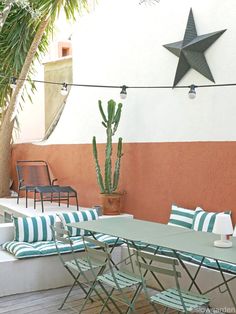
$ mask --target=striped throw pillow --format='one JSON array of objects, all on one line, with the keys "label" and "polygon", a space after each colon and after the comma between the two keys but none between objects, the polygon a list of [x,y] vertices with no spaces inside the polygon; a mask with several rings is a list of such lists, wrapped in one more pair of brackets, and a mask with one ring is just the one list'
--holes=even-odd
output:
[{"label": "striped throw pillow", "polygon": [[[198,207],[197,207],[195,211],[192,229],[196,231],[211,232],[212,232],[216,218],[217,215],[222,214],[222,213],[209,212],[205,212],[202,208]],[[223,213],[225,214],[231,214],[231,211],[227,211]]]},{"label": "striped throw pillow", "polygon": [[88,209],[90,210],[76,211],[77,212],[59,213],[57,214],[59,217],[62,223],[64,228],[69,231],[71,236],[78,236],[83,235],[87,235],[90,233],[87,231],[82,230],[84,229],[72,228],[74,227],[69,227],[65,224],[72,223],[85,221],[89,221],[98,219],[98,214],[96,209]]},{"label": "striped throw pillow", "polygon": [[29,243],[33,242],[42,241],[50,241],[53,239],[51,230],[50,225],[55,225],[55,215],[44,215],[46,216],[24,217],[13,217],[15,235],[14,238],[15,241],[25,242],[29,242]]},{"label": "striped throw pillow", "polygon": [[169,220],[168,225],[177,226],[179,227],[191,229],[192,227],[194,215],[195,211],[194,210],[182,208],[175,205],[172,205],[172,208]]}]

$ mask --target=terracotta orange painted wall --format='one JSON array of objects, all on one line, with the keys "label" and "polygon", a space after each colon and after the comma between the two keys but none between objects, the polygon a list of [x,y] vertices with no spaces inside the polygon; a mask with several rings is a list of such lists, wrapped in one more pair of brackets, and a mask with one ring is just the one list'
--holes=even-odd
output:
[{"label": "terracotta orange painted wall", "polygon": [[[130,143],[124,144],[124,154],[121,171],[120,191],[125,191],[123,203],[123,211],[131,213],[137,218],[167,223],[170,212],[171,204],[174,203],[187,208],[194,208],[200,206],[208,211],[215,211],[232,210],[234,223],[236,222],[236,142],[188,142],[184,143]],[[64,184],[74,186],[79,194],[79,205],[84,206],[91,206],[99,203],[99,190],[97,185],[91,144],[65,145],[52,145],[46,146],[26,144],[13,145],[12,156],[12,175],[16,183],[15,161],[23,159],[42,159],[48,162],[53,173],[58,179],[59,184]],[[104,145],[100,143],[98,152],[103,152]]]}]

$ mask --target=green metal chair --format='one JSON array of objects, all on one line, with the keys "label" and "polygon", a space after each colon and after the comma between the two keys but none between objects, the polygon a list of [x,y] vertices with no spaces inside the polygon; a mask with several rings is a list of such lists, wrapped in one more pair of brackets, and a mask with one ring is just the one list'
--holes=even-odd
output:
[{"label": "green metal chair", "polygon": [[[88,260],[87,255],[84,255],[84,257],[78,258],[75,253],[73,247],[73,241],[70,237],[70,235],[67,230],[52,226],[50,226],[53,233],[53,237],[59,258],[65,268],[70,274],[73,277],[74,281],[68,292],[65,297],[61,305],[58,309],[62,309],[70,294],[74,287],[77,285],[81,288],[85,295],[85,298],[87,298],[92,302],[94,301],[91,297],[91,288],[97,276],[97,273],[100,274],[103,272],[106,266],[106,261],[102,260],[95,257]],[[68,260],[67,254],[62,254],[60,248],[63,245],[70,245],[70,250],[72,255],[72,259]],[[103,303],[103,299],[97,290],[93,288],[93,290]],[[93,279],[91,281],[91,275],[89,278],[89,273],[92,274]],[[110,312],[110,309],[107,305],[107,308]]]},{"label": "green metal chair", "polygon": [[[103,301],[103,305],[100,313],[102,313],[110,300],[116,309],[120,313],[125,313],[119,307],[116,302],[116,301],[126,305],[128,307],[126,313],[135,312],[135,302],[142,288],[142,278],[132,273],[120,271],[115,267],[110,254],[109,250],[109,246],[105,243],[85,237],[83,237],[84,241],[85,250],[88,257],[88,261],[95,256],[95,257],[99,256],[103,258],[106,262],[107,266],[107,272],[103,272],[102,274],[98,274],[96,280],[93,285],[79,313],[82,312],[88,300],[96,286],[99,285],[105,294],[105,297]],[[127,295],[124,290],[125,288],[129,288],[131,287],[136,287],[132,297],[130,299]],[[91,243],[102,248],[102,251],[99,251],[91,247]],[[116,291],[120,292],[118,296],[114,296],[112,293]]]},{"label": "green metal chair", "polygon": [[[188,291],[184,291],[180,289],[179,277],[181,277],[181,273],[177,269],[179,262],[176,258],[163,257],[159,255],[155,255],[141,251],[136,252],[137,261],[136,263],[139,269],[145,294],[147,298],[153,307],[156,313],[160,313],[160,311],[155,304],[163,305],[165,309],[164,312],[165,314],[168,308],[176,310],[179,312],[188,313],[192,311],[196,310],[205,305],[207,310],[209,307],[208,305],[210,300],[206,297],[202,295],[198,294],[194,294]],[[152,272],[169,276],[173,277],[176,287],[165,290],[152,296],[149,296],[145,280],[144,274],[146,275],[147,272]]]}]

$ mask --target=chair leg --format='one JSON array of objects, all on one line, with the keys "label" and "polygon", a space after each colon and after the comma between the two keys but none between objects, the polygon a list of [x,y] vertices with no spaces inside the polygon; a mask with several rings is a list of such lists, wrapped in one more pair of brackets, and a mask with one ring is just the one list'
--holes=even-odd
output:
[{"label": "chair leg", "polygon": [[[166,306],[165,309],[163,313],[164,314],[167,312],[168,308]],[[180,311],[177,313],[182,313]]]},{"label": "chair leg", "polygon": [[150,303],[155,311],[156,313],[160,314],[160,312],[157,308],[155,304],[152,302],[150,302]]},{"label": "chair leg", "polygon": [[122,314],[121,310],[119,308],[112,298],[111,296],[114,290],[114,287],[109,294],[107,291],[108,290],[106,290],[101,282],[99,282],[100,285],[102,289],[105,293],[107,296],[107,298],[103,307],[101,311],[99,312],[102,313],[102,310],[103,312],[105,305],[107,308],[107,303],[109,299],[118,311],[118,312]]},{"label": "chair leg", "polygon": [[142,287],[141,283],[137,288],[130,302],[129,309],[128,307],[127,314],[130,313],[131,310],[132,312],[136,310],[134,308],[135,302],[136,300],[141,291]]},{"label": "chair leg", "polygon": [[36,190],[34,190],[34,209],[36,209]]},{"label": "chair leg", "polygon": [[[95,294],[96,293],[98,297],[101,301],[103,304],[104,300],[103,299],[96,289],[94,289]],[[111,310],[109,306],[107,304],[106,307],[108,310],[109,311],[111,312]]]},{"label": "chair leg", "polygon": [[[86,298],[87,298],[87,297],[89,293],[89,291],[87,292],[83,286],[78,280],[81,274],[79,273],[77,277],[75,277],[71,271],[67,268],[70,273],[74,279],[74,283],[73,284],[70,288],[63,302],[59,308],[57,309],[60,310],[63,308],[63,307],[69,296],[71,292],[75,286],[77,284],[84,293]],[[89,297],[89,298],[91,301],[91,302],[95,301],[93,299]]]},{"label": "chair leg", "polygon": [[28,206],[28,191],[27,188],[25,194],[26,192],[26,209]]},{"label": "chair leg", "polygon": [[96,281],[95,281],[92,286],[87,295],[86,299],[85,299],[83,304],[82,305],[82,306],[79,311],[79,314],[82,313],[82,312],[84,309],[87,303],[88,299],[90,299],[90,297],[95,288],[95,287],[97,283]]},{"label": "chair leg", "polygon": [[58,206],[60,207],[61,200],[60,196],[60,192],[57,194],[59,195],[58,198]]},{"label": "chair leg", "polygon": [[[84,293],[87,298],[87,296],[90,290],[88,291],[86,291],[86,290],[83,286],[79,281],[80,280],[78,280],[81,274],[80,272],[77,276],[77,277],[75,276],[71,270],[67,267],[66,268],[71,275],[75,281],[75,283],[77,283],[80,288]],[[92,298],[91,301],[93,302]]]},{"label": "chair leg", "polygon": [[17,204],[19,204],[20,190],[18,190],[17,197]]},{"label": "chair leg", "polygon": [[77,211],[79,211],[78,200],[77,193],[76,191],[75,197],[76,201]]},{"label": "chair leg", "polygon": [[41,205],[42,209],[42,213],[44,213],[44,209],[43,200],[43,193],[40,193]]},{"label": "chair leg", "polygon": [[103,301],[103,305],[101,310],[100,313],[101,314],[106,306],[108,302],[108,301],[110,298],[114,290],[113,288],[110,293],[108,295],[105,301],[104,303]]},{"label": "chair leg", "polygon": [[67,209],[69,206],[69,198],[70,196],[68,191],[67,196]]},{"label": "chair leg", "polygon": [[58,309],[59,310],[61,310],[62,309],[70,294],[76,284],[77,281],[75,280],[73,284],[69,290],[65,298],[64,299],[64,300],[61,305]]}]

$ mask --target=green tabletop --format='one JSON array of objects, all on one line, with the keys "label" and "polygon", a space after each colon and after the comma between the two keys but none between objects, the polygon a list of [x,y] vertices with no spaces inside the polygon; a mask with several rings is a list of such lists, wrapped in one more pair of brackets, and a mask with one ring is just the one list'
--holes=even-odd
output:
[{"label": "green tabletop", "polygon": [[68,226],[106,234],[133,241],[141,241],[147,244],[166,247],[175,250],[181,251],[227,262],[236,264],[236,238],[232,238],[233,244],[233,248],[218,248],[214,246],[214,240],[220,239],[220,236],[211,233],[194,231],[190,229],[186,229],[148,221],[134,219],[120,218],[115,218],[101,219],[92,221],[88,221],[68,224]]},{"label": "green tabletop", "polygon": [[177,234],[173,237],[168,237],[162,238],[158,241],[154,243],[150,242],[153,244],[159,243],[161,246],[180,251],[198,255],[235,264],[236,264],[236,238],[230,238],[234,245],[230,248],[220,248],[214,246],[214,241],[220,239],[220,235],[215,234],[206,232],[199,232],[192,230],[186,234],[182,233]]},{"label": "green tabletop", "polygon": [[128,219],[124,217],[122,218],[111,218],[88,221],[76,223],[71,223],[67,226],[88,230],[94,232],[102,233],[133,241],[142,241],[148,243],[155,238],[155,242],[162,237],[167,237],[181,233],[185,233],[190,230],[158,223],[141,220],[135,219]]}]

